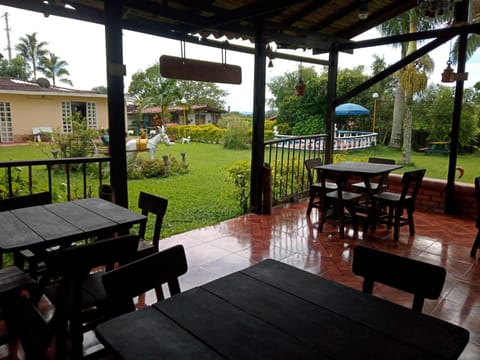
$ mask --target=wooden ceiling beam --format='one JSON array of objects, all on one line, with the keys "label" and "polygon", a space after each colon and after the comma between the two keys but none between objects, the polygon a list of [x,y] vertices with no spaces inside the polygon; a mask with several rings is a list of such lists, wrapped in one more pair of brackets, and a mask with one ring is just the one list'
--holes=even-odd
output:
[{"label": "wooden ceiling beam", "polygon": [[476,23],[474,24],[468,24],[454,25],[450,27],[442,29],[431,30],[420,32],[378,38],[359,41],[354,41],[338,45],[339,50],[342,51],[363,48],[394,44],[403,42],[425,40],[445,36],[455,36],[462,32],[475,33],[480,33],[480,23]]}]

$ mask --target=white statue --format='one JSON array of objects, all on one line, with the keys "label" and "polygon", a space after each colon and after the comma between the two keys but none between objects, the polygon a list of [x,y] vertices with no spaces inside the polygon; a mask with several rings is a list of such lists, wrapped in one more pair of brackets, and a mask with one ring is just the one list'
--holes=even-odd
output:
[{"label": "white statue", "polygon": [[154,160],[158,144],[161,142],[165,143],[168,146],[176,143],[171,142],[167,134],[163,125],[158,127],[158,133],[150,139],[135,139],[129,140],[126,144],[126,151],[130,153],[134,159],[139,151],[144,151],[149,150],[150,159]]}]

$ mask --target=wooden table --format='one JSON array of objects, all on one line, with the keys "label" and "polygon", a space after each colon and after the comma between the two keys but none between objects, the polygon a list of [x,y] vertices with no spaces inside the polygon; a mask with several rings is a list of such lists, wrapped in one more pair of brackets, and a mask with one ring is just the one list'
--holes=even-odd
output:
[{"label": "wooden table", "polygon": [[346,359],[457,359],[468,342],[469,334],[467,330],[452,324],[386,301],[271,259],[185,292],[141,310],[123,315],[99,325],[96,330],[98,338],[122,359]]},{"label": "wooden table", "polygon": [[[392,171],[397,170],[403,167],[402,165],[392,164],[385,164],[361,162],[352,162],[347,161],[322,165],[315,168],[318,169],[324,169],[337,172],[345,175],[344,178],[357,177],[361,177],[365,185],[366,193],[366,200],[357,206],[356,207],[356,214],[364,214],[365,220],[363,223],[364,231],[366,231],[370,228],[375,229],[377,213],[371,206],[371,198],[374,193],[371,186],[371,179],[375,177],[378,184],[378,191],[381,189],[388,175]],[[343,187],[349,183],[346,180],[345,184],[337,184],[338,187]],[[341,231],[341,236],[343,236]]]},{"label": "wooden table", "polygon": [[380,177],[379,182],[379,190],[389,173],[395,170],[401,169],[404,166],[396,164],[384,164],[361,162],[351,162],[347,161],[345,162],[341,162],[322,165],[315,168],[318,169],[324,169],[331,170],[351,176],[358,176],[362,178],[365,183],[368,195],[372,195],[372,190],[370,184],[370,179],[374,177]]},{"label": "wooden table", "polygon": [[36,206],[0,212],[0,222],[1,226],[0,239],[0,252],[4,253],[27,249],[43,249],[50,246],[59,245],[92,237],[103,233],[127,231],[134,224],[145,222],[147,218],[143,215],[129,210],[123,207],[98,198],[90,198],[67,202],[51,204],[42,206]]}]

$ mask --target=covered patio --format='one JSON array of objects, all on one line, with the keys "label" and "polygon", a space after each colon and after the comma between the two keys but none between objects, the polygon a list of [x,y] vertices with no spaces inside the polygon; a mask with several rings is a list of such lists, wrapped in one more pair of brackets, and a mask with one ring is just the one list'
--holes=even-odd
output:
[{"label": "covered patio", "polygon": [[[244,0],[203,2],[191,1],[92,1],[78,0],[69,2],[75,10],[64,8],[65,1],[29,1],[0,0],[0,4],[105,24],[107,56],[111,169],[111,179],[119,205],[128,205],[125,144],[125,126],[122,39],[122,28],[237,51],[251,52],[255,57],[251,197],[251,213],[216,225],[176,235],[160,242],[161,249],[178,243],[185,246],[189,267],[188,274],[180,280],[183,291],[246,267],[267,258],[273,258],[335,281],[360,289],[361,280],[351,273],[352,248],[359,244],[444,266],[448,273],[441,299],[425,303],[424,312],[464,327],[470,331],[470,342],[460,359],[477,359],[480,352],[480,260],[470,258],[470,249],[477,230],[473,219],[416,210],[416,236],[409,237],[406,229],[402,229],[399,242],[393,242],[391,229],[380,228],[374,233],[347,234],[346,239],[340,239],[335,228],[326,226],[322,234],[317,230],[318,214],[314,212],[311,219],[305,216],[307,203],[303,201],[276,206],[270,215],[261,215],[262,201],[262,171],[264,156],[265,84],[266,59],[270,56],[289,58],[280,53],[269,54],[267,44],[273,40],[285,49],[300,48],[313,49],[315,54],[328,53],[328,61],[313,60],[328,66],[329,76],[327,95],[329,106],[326,116],[326,162],[332,162],[335,107],[436,47],[459,35],[461,39],[458,72],[463,73],[465,69],[466,38],[469,33],[480,31],[479,24],[467,25],[468,1],[455,2],[455,18],[459,23],[449,28],[431,32],[410,34],[392,38],[375,39],[356,43],[352,38],[418,5],[419,1],[278,1],[274,3]],[[406,41],[434,38],[431,42],[347,94],[336,97],[336,76],[339,51],[351,51],[356,48]],[[464,82],[457,79],[455,104],[452,119],[452,146],[446,190],[445,213],[451,213],[456,199],[455,186],[456,152]],[[409,307],[411,298],[380,285],[374,294]],[[254,48],[244,48],[206,38],[210,35],[236,37],[253,40]],[[359,10],[367,2],[370,12],[366,19],[358,18]],[[308,62],[304,57],[289,56],[293,59]]]},{"label": "covered patio", "polygon": [[[353,250],[359,244],[442,266],[447,269],[447,278],[440,298],[435,301],[427,300],[423,309],[425,313],[461,326],[470,331],[470,341],[460,360],[478,359],[480,352],[480,324],[478,320],[480,315],[480,258],[472,259],[469,254],[477,230],[474,219],[434,213],[419,210],[415,212],[416,235],[409,238],[408,227],[402,228],[399,241],[393,241],[392,230],[382,226],[374,233],[359,233],[356,237],[350,229],[345,239],[340,239],[334,226],[326,224],[323,233],[318,232],[318,213],[314,210],[309,218],[305,216],[307,202],[301,201],[274,207],[271,215],[249,214],[211,226],[176,235],[162,240],[159,247],[166,248],[174,244],[184,244],[190,270],[181,279],[182,291],[205,283],[252,265],[264,259],[272,258],[357,289],[361,290],[361,278],[354,275],[351,270]],[[373,294],[410,308],[413,297],[403,292],[377,284]]]},{"label": "covered patio", "polygon": [[[255,62],[253,87],[254,91],[253,110],[250,207],[252,212],[260,214],[262,210],[262,183],[263,179],[265,100],[267,58],[283,58],[301,62],[325,65],[328,70],[328,82],[326,91],[327,109],[325,116],[326,136],[325,161],[329,163],[333,161],[334,127],[335,108],[431,51],[454,38],[459,37],[457,73],[454,104],[451,131],[451,148],[445,199],[445,213],[453,213],[456,200],[455,177],[459,129],[463,97],[468,34],[480,32],[480,26],[473,15],[473,2],[467,0],[455,1],[399,0],[385,1],[381,0],[317,1],[308,0],[267,2],[250,0],[194,2],[179,0],[174,1],[146,0],[139,1],[95,0],[45,1],[27,0],[20,2],[13,0],[0,0],[0,4],[43,13],[45,16],[54,15],[101,24],[105,25],[105,35],[111,163],[112,167],[111,182],[116,194],[116,202],[127,207],[128,201],[125,144],[126,127],[124,78],[126,71],[123,59],[122,29],[130,30],[185,42],[194,43],[221,49],[224,55],[227,50],[253,54]],[[337,94],[336,88],[339,52],[354,53],[355,49],[368,48],[389,44],[397,44],[409,41],[426,41],[424,45],[360,85],[344,94]],[[452,14],[450,22],[441,29],[359,41],[353,40],[359,35],[414,8],[425,16],[433,18],[440,14]],[[205,76],[202,68],[176,69],[180,72]],[[224,38],[248,40],[255,46],[243,46],[232,43]],[[285,50],[310,51],[312,56],[297,55]],[[227,67],[226,56],[222,56],[222,63],[216,65]],[[187,63],[183,54],[175,64]],[[215,72],[211,70],[207,75],[214,82]],[[271,43],[276,45],[276,50],[272,52]],[[225,73],[224,80],[232,75]],[[315,56],[324,54],[326,59]]]}]

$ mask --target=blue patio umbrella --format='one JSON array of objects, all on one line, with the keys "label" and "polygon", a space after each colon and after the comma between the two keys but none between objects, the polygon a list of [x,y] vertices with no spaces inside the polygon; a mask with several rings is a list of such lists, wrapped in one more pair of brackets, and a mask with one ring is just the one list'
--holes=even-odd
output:
[{"label": "blue patio umbrella", "polygon": [[335,111],[335,115],[339,116],[358,115],[369,115],[370,111],[366,108],[361,105],[352,103],[346,103],[340,105],[336,107]]}]

